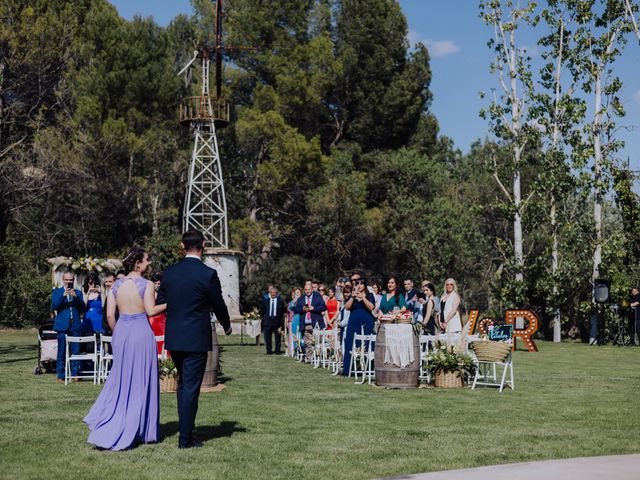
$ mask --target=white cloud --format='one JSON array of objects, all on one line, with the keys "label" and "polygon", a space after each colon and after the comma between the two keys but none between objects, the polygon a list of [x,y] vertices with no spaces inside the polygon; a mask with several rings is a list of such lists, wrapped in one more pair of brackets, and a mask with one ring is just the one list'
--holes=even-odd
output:
[{"label": "white cloud", "polygon": [[634,99],[636,102],[640,103],[640,90],[638,90],[634,95]]},{"label": "white cloud", "polygon": [[540,56],[540,51],[537,45],[530,46],[528,45],[522,45],[521,50],[525,52],[526,52],[529,57],[534,58]]},{"label": "white cloud", "polygon": [[459,52],[462,48],[452,40],[434,40],[430,38],[423,37],[420,33],[413,30],[409,30],[407,37],[410,47],[414,47],[416,43],[422,43],[426,45],[432,58],[438,58]]}]

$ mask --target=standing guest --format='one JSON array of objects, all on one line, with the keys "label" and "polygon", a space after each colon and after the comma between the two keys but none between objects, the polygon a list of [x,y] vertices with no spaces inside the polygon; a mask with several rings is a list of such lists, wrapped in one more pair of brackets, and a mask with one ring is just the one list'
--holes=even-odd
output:
[{"label": "standing guest", "polygon": [[182,237],[182,245],[185,251],[185,256],[180,262],[169,267],[163,273],[162,283],[158,293],[158,303],[167,303],[167,314],[165,336],[165,346],[170,352],[178,373],[177,401],[179,422],[178,448],[197,448],[203,446],[202,442],[195,437],[195,421],[200,390],[206,367],[208,352],[212,350],[212,336],[211,311],[223,328],[226,335],[230,335],[232,331],[229,314],[222,294],[220,281],[216,270],[205,265],[202,261],[205,239],[201,231],[187,230]]},{"label": "standing guest", "polygon": [[435,304],[436,306],[435,287],[431,282],[425,281],[427,282],[423,282],[422,287],[424,298],[419,298],[423,309],[422,319],[423,333],[427,335],[434,335],[436,327],[435,314],[436,316]]},{"label": "standing guest", "polygon": [[440,326],[441,330],[450,333],[460,332],[462,329],[461,319],[459,314],[460,298],[457,292],[457,286],[455,280],[449,277],[445,282],[445,292],[440,299],[441,309],[441,322]]},{"label": "standing guest", "polygon": [[[284,302],[279,295],[276,286],[272,284],[269,288],[269,297],[262,302],[262,329],[267,356],[272,354],[281,355],[281,335],[280,330],[284,325],[285,307]],[[275,336],[275,353],[272,348],[272,335]]]},{"label": "standing guest", "polygon": [[380,281],[376,280],[374,280],[371,285],[374,296],[376,308],[376,311],[379,310],[380,304],[383,294],[383,290]]},{"label": "standing guest", "polygon": [[386,293],[382,296],[379,309],[382,314],[386,314],[396,310],[406,310],[405,296],[400,292],[397,279],[395,276],[391,276],[388,280]]},{"label": "standing guest", "polygon": [[347,283],[343,289],[343,293],[345,301],[341,303],[339,310],[336,321],[339,325],[342,331],[346,332],[346,328],[348,324],[350,315],[350,310],[346,309],[345,307],[351,296],[352,289],[350,283]]},{"label": "standing guest", "polygon": [[267,288],[263,293],[261,301],[268,299],[270,295],[269,293],[270,289],[275,285],[273,283],[269,283],[267,286]]},{"label": "standing guest", "polygon": [[[55,313],[54,329],[57,333],[58,339],[58,346],[56,367],[57,375],[57,382],[64,383],[65,374],[66,340],[66,335],[79,336],[81,332],[81,312],[85,309],[85,304],[82,298],[82,292],[74,288],[75,275],[73,271],[69,270],[63,274],[62,280],[63,284],[62,287],[53,289],[52,296],[51,310]],[[79,365],[77,361],[71,362],[71,372],[73,376],[78,375],[79,369]],[[70,353],[75,354],[79,353],[79,346],[76,342],[70,345]]]},{"label": "standing guest", "polygon": [[318,292],[319,290],[319,283],[317,280],[313,280],[311,281],[312,291],[314,292]]},{"label": "standing guest", "polygon": [[337,316],[339,307],[339,303],[335,295],[335,288],[331,287],[328,291],[328,296],[325,303],[327,307],[326,314],[327,312],[327,330],[333,329],[335,320]]},{"label": "standing guest", "polygon": [[[149,320],[154,336],[165,336],[166,318],[166,312],[161,312],[160,314],[149,317]],[[160,287],[162,278],[162,275],[159,271],[151,276],[151,281],[154,286],[154,299],[157,299],[158,291]],[[164,346],[164,341],[157,341],[157,348],[158,354],[162,354]]]},{"label": "standing guest", "polygon": [[327,290],[325,284],[321,283],[318,285],[318,289],[317,291],[322,295],[323,299],[325,302],[326,303],[329,297],[328,298]]},{"label": "standing guest", "polygon": [[[103,298],[103,315],[102,328],[104,333],[110,335],[112,331],[109,326],[107,319],[108,299],[108,295],[116,279],[116,274],[110,272],[105,275],[104,280],[104,292],[105,294]],[[116,310],[115,316],[117,321],[118,314]]]},{"label": "standing guest", "polygon": [[375,320],[372,312],[375,308],[375,300],[373,294],[367,290],[367,284],[365,279],[358,279],[355,287],[350,298],[345,304],[345,309],[350,311],[344,343],[345,349],[343,359],[343,375],[348,377],[354,334],[362,332],[368,335],[373,333]]},{"label": "standing guest", "polygon": [[287,308],[289,317],[288,322],[289,327],[288,330],[288,340],[287,347],[290,356],[295,356],[296,346],[298,337],[300,322],[300,315],[294,312],[293,309],[298,299],[302,296],[302,292],[299,287],[295,287],[291,293],[291,300],[289,303]]},{"label": "standing guest", "polygon": [[352,288],[352,293],[357,282],[361,277],[361,276],[360,272],[356,271],[352,273],[350,277],[350,281]]},{"label": "standing guest", "polygon": [[410,279],[404,279],[404,294],[405,302],[407,310],[411,311],[413,319],[413,323],[420,323],[422,319],[422,304],[418,301],[421,295],[414,287],[414,282]]},{"label": "standing guest", "polygon": [[123,270],[121,270],[116,273],[116,280],[118,280],[125,277],[127,275],[125,271]]},{"label": "standing guest", "polygon": [[337,278],[335,285],[335,295],[337,300],[342,303],[344,302],[343,289],[345,285],[349,282],[348,278],[344,276],[342,276]]},{"label": "standing guest", "polygon": [[83,335],[91,335],[95,333],[99,334],[104,333],[103,326],[103,300],[101,294],[101,286],[98,276],[92,272],[87,275],[83,285],[84,300],[85,304],[84,317],[81,330]]},{"label": "standing guest", "polygon": [[311,362],[313,342],[313,328],[323,329],[326,327],[322,313],[326,310],[326,305],[319,293],[313,291],[312,282],[306,282],[304,288],[304,295],[299,299],[294,307],[294,312],[300,315],[301,330],[303,331],[303,339],[305,347],[305,360],[307,363]]},{"label": "standing guest", "polygon": [[637,287],[633,287],[631,291],[631,295],[629,300],[631,309],[631,326],[630,330],[631,340],[637,346],[639,342],[640,328],[640,291]]},{"label": "standing guest", "polygon": [[[112,339],[113,363],[110,373],[100,394],[84,420],[90,431],[88,442],[101,449],[122,450],[131,448],[140,443],[156,443],[159,439],[159,393],[158,366],[155,342],[147,316],[156,315],[165,309],[167,305],[155,305],[153,293],[153,284],[142,277],[150,263],[148,253],[140,247],[131,247],[123,261],[128,274],[115,282],[110,292],[108,319],[114,334]],[[114,328],[116,305],[121,313],[118,328]]]},{"label": "standing guest", "polygon": [[[434,294],[432,298],[433,298],[434,306],[434,316],[436,323],[436,325],[439,325],[440,321],[439,316],[440,318],[441,313],[440,308],[440,300],[436,293],[435,288],[433,291]],[[428,283],[435,285],[434,282],[432,282],[428,280],[423,280],[421,283],[421,287],[423,287]],[[423,290],[424,292],[424,287]]]}]

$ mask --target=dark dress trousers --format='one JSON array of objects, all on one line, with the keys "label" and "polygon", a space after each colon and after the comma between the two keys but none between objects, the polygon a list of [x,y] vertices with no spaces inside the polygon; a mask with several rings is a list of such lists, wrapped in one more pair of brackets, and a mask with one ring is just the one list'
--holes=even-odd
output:
[{"label": "dark dress trousers", "polygon": [[261,324],[267,353],[273,353],[272,346],[272,335],[275,335],[275,353],[277,354],[281,353],[281,335],[279,329],[284,328],[285,305],[283,299],[278,295],[275,299],[275,310],[274,312],[271,306],[271,297],[263,298],[262,303],[262,320]]},{"label": "dark dress trousers", "polygon": [[226,305],[222,296],[220,281],[217,272],[196,258],[186,258],[164,271],[156,302],[158,304],[167,303],[166,317],[165,346],[170,352],[179,374],[177,396],[179,423],[179,446],[185,448],[193,446],[195,440],[194,435],[195,421],[198,405],[198,399],[207,361],[207,352],[212,350],[211,312],[213,312],[227,334],[231,333],[230,319]]}]

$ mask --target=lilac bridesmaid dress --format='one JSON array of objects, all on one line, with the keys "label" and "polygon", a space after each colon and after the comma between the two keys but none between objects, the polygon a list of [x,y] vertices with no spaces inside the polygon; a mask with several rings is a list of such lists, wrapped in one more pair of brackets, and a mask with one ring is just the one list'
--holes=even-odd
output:
[{"label": "lilac bridesmaid dress", "polygon": [[[120,314],[112,337],[113,361],[112,367],[104,386],[95,403],[83,421],[90,429],[88,442],[100,448],[112,450],[122,450],[134,447],[140,443],[150,443],[157,442],[159,438],[159,386],[156,341],[145,312],[133,314]],[[125,278],[115,282],[111,290],[116,298],[118,289],[124,281],[131,280],[135,282],[142,298],[148,282],[141,277]]]}]

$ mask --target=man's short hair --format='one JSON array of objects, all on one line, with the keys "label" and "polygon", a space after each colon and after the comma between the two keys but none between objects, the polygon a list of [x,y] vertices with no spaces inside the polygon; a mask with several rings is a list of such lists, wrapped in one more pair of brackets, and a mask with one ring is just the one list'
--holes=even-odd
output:
[{"label": "man's short hair", "polygon": [[105,279],[111,277],[116,278],[116,274],[112,272],[107,272],[104,277]]},{"label": "man's short hair", "polygon": [[203,247],[203,243],[205,239],[203,234],[200,231],[193,229],[185,231],[182,237],[182,242],[186,251],[197,250],[201,250]]}]

